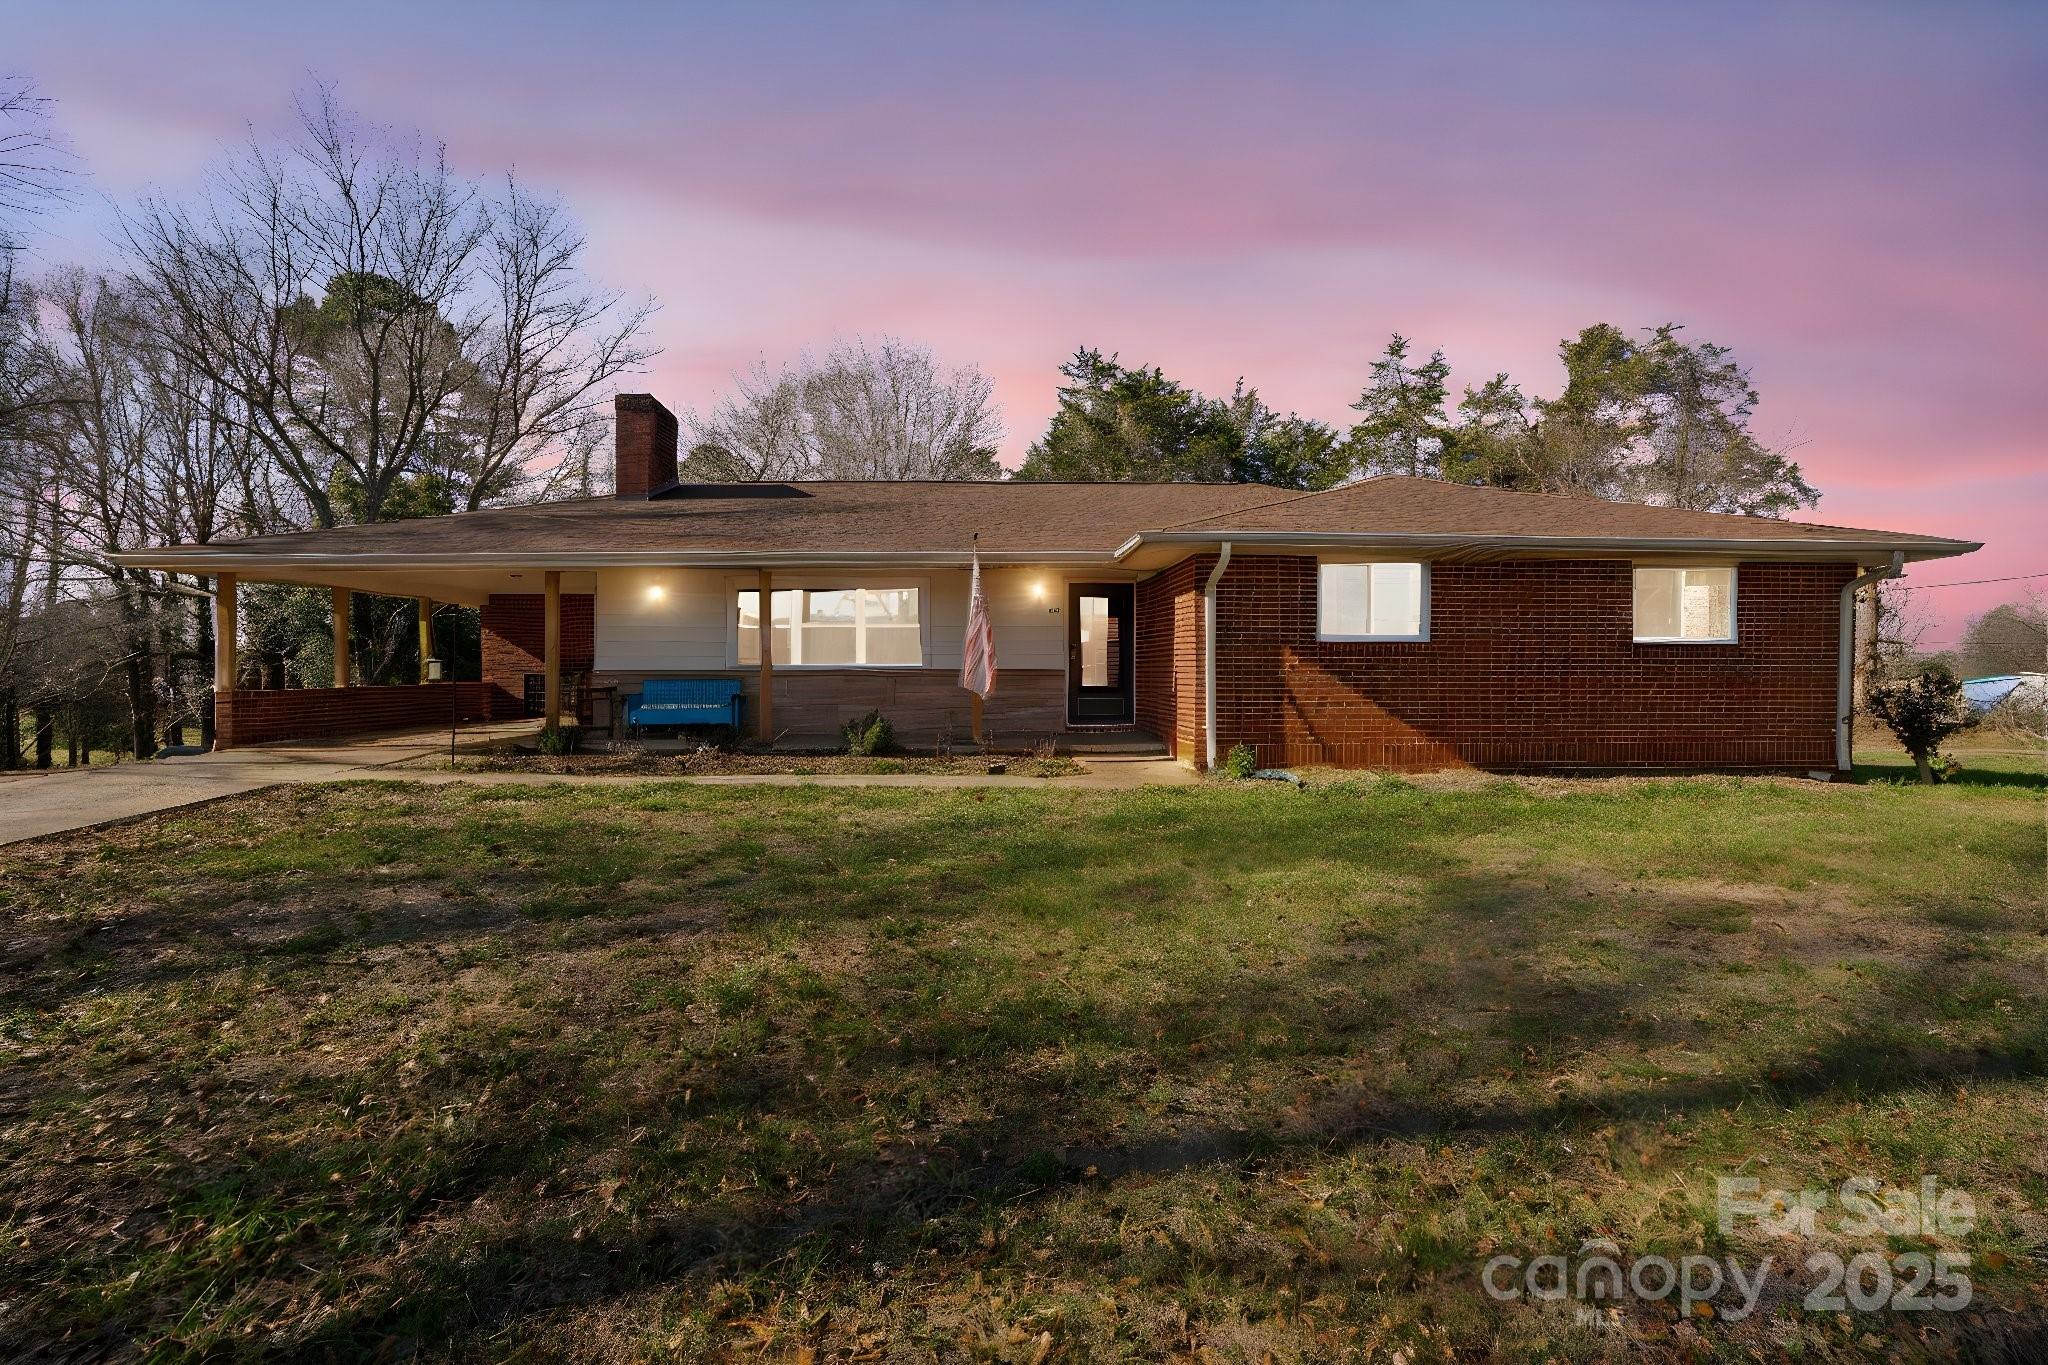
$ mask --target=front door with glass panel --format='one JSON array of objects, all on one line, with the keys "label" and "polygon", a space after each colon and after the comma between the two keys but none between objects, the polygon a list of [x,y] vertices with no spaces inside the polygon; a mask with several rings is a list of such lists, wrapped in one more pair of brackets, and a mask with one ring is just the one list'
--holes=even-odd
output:
[{"label": "front door with glass panel", "polygon": [[1068,717],[1071,724],[1127,725],[1133,723],[1133,587],[1129,584],[1071,584],[1068,597]]}]

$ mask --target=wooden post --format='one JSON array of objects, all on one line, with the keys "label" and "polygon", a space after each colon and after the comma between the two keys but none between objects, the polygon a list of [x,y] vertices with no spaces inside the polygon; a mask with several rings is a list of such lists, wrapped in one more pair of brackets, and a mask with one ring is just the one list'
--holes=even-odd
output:
[{"label": "wooden post", "polygon": [[549,730],[559,728],[561,705],[560,687],[562,663],[561,654],[561,612],[560,571],[547,571],[544,576],[544,727]]},{"label": "wooden post", "polygon": [[214,691],[222,694],[235,688],[237,665],[237,577],[234,573],[223,572],[216,575],[214,598]]},{"label": "wooden post", "polygon": [[757,737],[765,743],[773,739],[773,686],[772,677],[773,629],[772,574],[767,568],[761,568],[758,579],[759,699],[757,710]]},{"label": "wooden post", "polygon": [[983,722],[984,700],[981,694],[970,692],[971,735],[978,744],[983,738]]},{"label": "wooden post", "polygon": [[421,597],[417,599],[419,656],[418,673],[418,682],[424,684],[428,682],[428,659],[433,655],[433,631],[432,624],[433,604],[430,598]]},{"label": "wooden post", "polygon": [[344,688],[349,685],[350,616],[351,598],[350,590],[344,587],[333,587],[331,591],[333,626],[333,687]]}]

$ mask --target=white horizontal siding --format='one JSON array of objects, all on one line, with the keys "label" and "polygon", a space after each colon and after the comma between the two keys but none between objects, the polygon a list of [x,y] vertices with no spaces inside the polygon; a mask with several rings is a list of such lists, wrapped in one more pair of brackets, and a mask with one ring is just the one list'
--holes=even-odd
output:
[{"label": "white horizontal siding", "polygon": [[[597,576],[594,629],[595,667],[599,672],[696,671],[730,668],[731,595],[753,583],[752,575],[723,569],[649,568],[601,570]],[[1000,669],[1064,669],[1066,660],[1065,609],[1068,576],[1059,571],[1006,567],[983,571]],[[892,572],[871,568],[776,573],[776,587],[818,587],[917,582],[923,590],[926,666],[958,670],[967,619],[969,574],[966,570],[914,569]]]}]

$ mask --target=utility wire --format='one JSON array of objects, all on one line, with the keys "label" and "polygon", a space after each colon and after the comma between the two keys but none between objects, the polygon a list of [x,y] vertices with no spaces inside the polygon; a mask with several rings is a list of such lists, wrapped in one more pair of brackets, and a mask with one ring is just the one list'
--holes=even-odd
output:
[{"label": "utility wire", "polygon": [[1969,580],[1922,584],[1900,583],[1900,587],[1908,591],[1926,589],[2001,583],[2048,577],[2048,571],[1976,580]]}]

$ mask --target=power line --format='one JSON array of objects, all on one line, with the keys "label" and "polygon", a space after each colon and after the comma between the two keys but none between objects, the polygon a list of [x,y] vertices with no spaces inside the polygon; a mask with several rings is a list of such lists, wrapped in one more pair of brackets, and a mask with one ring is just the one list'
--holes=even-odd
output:
[{"label": "power line", "polygon": [[2048,577],[2048,570],[2033,573],[1975,580],[1969,580],[1924,584],[1900,583],[1900,587],[1908,591],[1959,586],[1967,586],[2019,581],[2037,578]]}]

